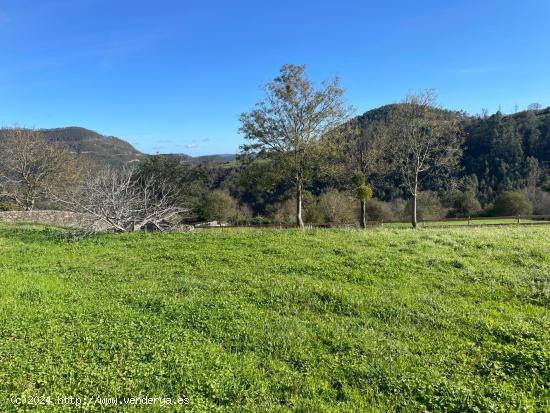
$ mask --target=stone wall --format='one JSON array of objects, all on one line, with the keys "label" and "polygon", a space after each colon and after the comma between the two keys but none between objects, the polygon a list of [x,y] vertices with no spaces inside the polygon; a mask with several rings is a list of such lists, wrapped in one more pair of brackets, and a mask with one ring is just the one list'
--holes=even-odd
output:
[{"label": "stone wall", "polygon": [[50,210],[35,210],[33,211],[0,211],[0,221],[13,222],[30,222],[56,226],[83,229],[103,230],[106,228],[99,228],[88,215],[66,211]]}]

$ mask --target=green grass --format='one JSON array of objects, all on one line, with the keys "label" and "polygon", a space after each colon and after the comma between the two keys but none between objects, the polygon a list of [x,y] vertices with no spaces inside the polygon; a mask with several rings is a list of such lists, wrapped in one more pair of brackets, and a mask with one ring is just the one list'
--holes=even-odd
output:
[{"label": "green grass", "polygon": [[549,411],[549,322],[550,226],[401,229],[379,228],[363,232],[340,230],[211,230],[180,234],[114,234],[83,238],[71,232],[38,226],[4,224],[0,226],[0,412],[21,411],[9,401],[11,396],[51,396],[53,404],[28,411],[114,411],[108,406],[90,405],[78,407],[56,404],[56,397],[188,397],[189,406],[119,406],[115,411],[178,411],[421,412],[490,412]]}]

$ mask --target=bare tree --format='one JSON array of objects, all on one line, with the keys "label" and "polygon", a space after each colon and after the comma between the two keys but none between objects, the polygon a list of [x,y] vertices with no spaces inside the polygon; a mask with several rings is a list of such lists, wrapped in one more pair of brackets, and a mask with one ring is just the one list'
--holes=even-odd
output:
[{"label": "bare tree", "polygon": [[0,131],[0,196],[11,200],[26,210],[33,210],[37,198],[46,197],[57,188],[65,186],[77,179],[78,173],[77,160],[67,147],[57,142],[49,142],[38,130],[15,127],[17,128],[5,128]]},{"label": "bare tree", "polygon": [[417,227],[417,197],[425,178],[434,178],[448,173],[458,166],[461,153],[461,143],[462,137],[460,124],[456,116],[438,108],[436,96],[432,89],[415,95],[410,95],[392,111],[388,124],[390,132],[390,141],[387,147],[389,158],[393,166],[400,174],[404,185],[411,197],[412,207],[411,221],[413,228]]},{"label": "bare tree", "polygon": [[296,194],[296,222],[298,227],[303,227],[302,210],[302,195],[304,182],[310,174],[322,151],[319,145],[320,139],[345,121],[351,113],[351,108],[346,107],[343,100],[343,91],[339,86],[338,78],[328,83],[323,83],[320,89],[316,89],[311,81],[306,78],[305,66],[285,65],[280,69],[280,75],[265,86],[265,97],[251,112],[242,114],[240,118],[242,125],[240,130],[251,143],[242,147],[243,152],[260,157],[265,156],[275,160],[282,173],[291,177],[295,186]]},{"label": "bare tree", "polygon": [[489,115],[489,112],[487,108],[483,108],[482,107],[481,112],[478,116],[478,117],[483,119],[487,119]]},{"label": "bare tree", "polygon": [[165,182],[160,182],[152,177],[139,179],[135,170],[131,168],[122,169],[105,168],[94,175],[90,175],[81,186],[65,192],[58,200],[70,210],[88,215],[92,221],[92,228],[107,227],[112,230],[122,232],[140,230],[150,225],[160,230],[179,214],[186,213],[187,209],[174,205],[172,194],[176,190]]}]

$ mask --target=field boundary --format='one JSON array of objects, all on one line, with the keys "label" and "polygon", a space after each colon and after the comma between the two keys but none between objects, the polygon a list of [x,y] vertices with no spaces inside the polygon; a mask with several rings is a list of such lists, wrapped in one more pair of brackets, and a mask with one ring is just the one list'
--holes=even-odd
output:
[{"label": "field boundary", "polygon": [[[486,226],[535,225],[545,225],[550,224],[550,215],[531,215],[527,216],[480,217],[473,217],[449,218],[429,220],[418,220],[418,226],[423,227],[477,227]],[[205,225],[200,227],[205,229],[220,228],[261,228],[272,229],[295,228],[295,224],[280,223],[282,224],[244,224],[227,224],[213,225],[209,226]],[[312,228],[347,228],[349,229],[358,228],[358,224],[346,224],[306,223],[305,227]],[[394,220],[390,221],[367,221],[367,226],[370,227],[400,225],[406,226],[412,223],[408,220]],[[487,221],[503,221],[501,222],[485,222]]]},{"label": "field boundary", "polygon": [[[102,231],[108,229],[94,222],[92,218],[85,214],[56,210],[34,210],[32,211],[0,211],[0,222],[25,222],[81,229],[93,227],[97,230]],[[423,228],[434,227],[468,227],[525,225],[545,225],[550,224],[550,215],[530,215],[526,216],[478,217],[450,218],[418,221],[418,226]],[[283,223],[275,224],[271,223],[267,224],[252,223],[227,224],[214,222],[216,223],[197,223],[189,225],[195,228],[200,229],[227,228],[259,228],[274,229],[295,228],[294,224]],[[367,221],[367,227],[371,228],[382,226],[401,228],[411,227],[411,223],[407,220],[393,220],[391,221]],[[331,228],[354,229],[359,228],[357,224],[342,223],[338,224],[316,223],[307,223],[306,228]]]}]

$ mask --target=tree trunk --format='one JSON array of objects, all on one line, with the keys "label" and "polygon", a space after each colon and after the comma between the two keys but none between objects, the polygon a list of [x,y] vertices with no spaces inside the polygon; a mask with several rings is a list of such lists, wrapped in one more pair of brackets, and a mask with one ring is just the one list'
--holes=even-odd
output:
[{"label": "tree trunk", "polygon": [[361,208],[360,215],[360,225],[362,229],[366,229],[366,201],[363,199],[361,199],[360,202],[360,210]]},{"label": "tree trunk", "polygon": [[304,228],[304,223],[302,217],[302,187],[301,182],[297,182],[296,203],[296,221],[297,227]]},{"label": "tree trunk", "polygon": [[412,227],[415,228],[417,227],[417,196],[416,191],[413,195],[412,200],[412,214],[411,219]]}]

